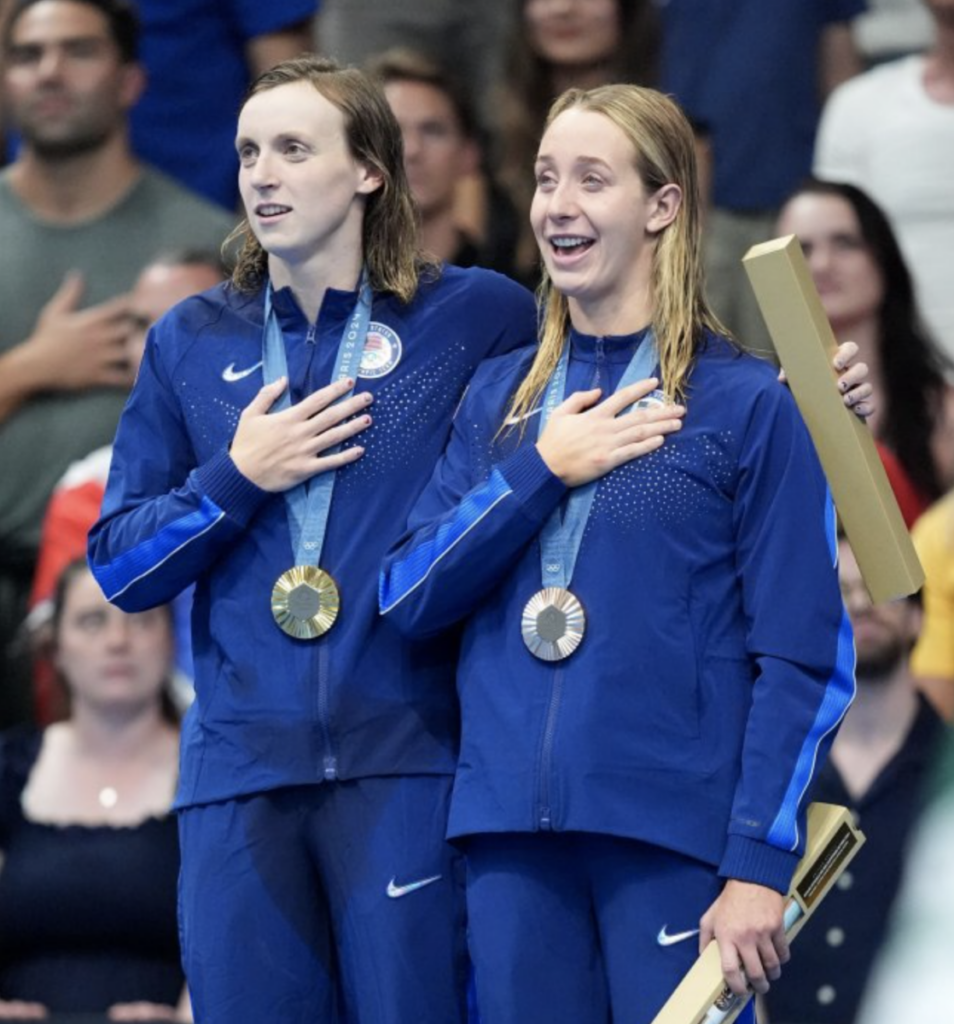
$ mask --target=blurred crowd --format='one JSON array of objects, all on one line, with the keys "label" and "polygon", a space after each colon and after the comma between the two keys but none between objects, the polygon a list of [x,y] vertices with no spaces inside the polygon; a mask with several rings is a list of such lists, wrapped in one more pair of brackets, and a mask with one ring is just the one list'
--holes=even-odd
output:
[{"label": "blurred crowd", "polygon": [[189,594],[157,612],[128,616],[106,604],[81,561],[109,472],[109,447],[152,322],[179,300],[219,283],[228,274],[229,236],[241,219],[236,184],[235,115],[249,82],[279,60],[313,49],[376,74],[403,133],[405,162],[426,249],[451,264],[487,266],[534,288],[539,258],[528,223],[533,161],[546,109],[564,89],[622,81],[654,86],[676,97],[693,123],[703,173],[709,298],[741,344],[772,359],[771,343],[739,264],[749,246],[782,234],[797,234],[836,337],[858,344],[876,394],[871,430],[927,573],[923,596],[893,605],[872,605],[848,547],[840,552],[843,593],[856,633],[859,691],[815,796],[852,807],[869,842],[795,947],[793,961],[759,1010],[772,1024],[880,1024],[889,1020],[950,1021],[953,1002],[954,764],[948,725],[954,704],[954,0],[401,0],[138,0],[0,0],[0,580],[0,1019],[37,1019],[60,1012],[106,1013],[120,1020],[190,1020],[175,931],[176,839],[171,815],[179,716],[189,701]]}]

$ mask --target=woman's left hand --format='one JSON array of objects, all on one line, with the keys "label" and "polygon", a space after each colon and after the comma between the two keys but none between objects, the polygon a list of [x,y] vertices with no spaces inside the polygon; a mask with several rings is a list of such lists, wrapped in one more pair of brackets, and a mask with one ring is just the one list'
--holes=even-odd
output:
[{"label": "woman's left hand", "polygon": [[[873,389],[868,379],[869,368],[865,362],[855,362],[860,348],[853,342],[847,341],[839,344],[833,361],[833,365],[838,375],[837,387],[843,394],[843,401],[860,419],[866,419],[874,413]],[[779,375],[780,381],[787,382],[783,368]]]},{"label": "woman's left hand", "polygon": [[723,975],[733,993],[744,996],[749,986],[758,994],[766,994],[771,982],[780,978],[782,965],[788,961],[790,954],[783,921],[784,897],[774,890],[752,883],[730,878],[719,896],[700,920],[700,954],[713,938],[718,942]]}]

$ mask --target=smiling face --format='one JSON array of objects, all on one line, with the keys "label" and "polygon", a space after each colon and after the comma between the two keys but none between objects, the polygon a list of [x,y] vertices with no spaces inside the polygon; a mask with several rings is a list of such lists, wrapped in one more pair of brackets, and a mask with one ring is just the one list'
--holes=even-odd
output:
[{"label": "smiling face", "polygon": [[824,309],[836,333],[843,334],[857,325],[877,318],[884,296],[885,283],[881,272],[862,233],[858,218],[849,202],[840,196],[805,192],[796,196],[785,205],[779,217],[778,230],[780,234],[795,234],[799,239]]},{"label": "smiling face", "polygon": [[24,11],[12,26],[4,73],[4,93],[10,114],[29,147],[47,158],[68,157],[93,150],[124,129],[126,113],[140,96],[143,82],[141,69],[135,64],[124,62],[104,15],[91,5],[65,0],[43,0]]},{"label": "smiling face", "polygon": [[240,113],[236,145],[240,160],[239,188],[251,229],[272,261],[292,267],[320,258],[329,267],[360,263],[365,197],[381,185],[380,177],[353,158],[347,140],[343,113],[307,81],[282,85],[255,94],[248,100]]},{"label": "smiling face", "polygon": [[80,571],[67,583],[56,631],[56,664],[67,685],[74,703],[83,702],[101,709],[133,709],[159,701],[162,688],[171,669],[173,646],[171,620],[168,608],[158,608],[136,614],[128,614],[109,604],[89,571]]},{"label": "smiling face", "polygon": [[537,185],[531,209],[531,223],[548,273],[554,286],[568,298],[573,325],[591,334],[626,333],[644,327],[652,315],[651,276],[656,237],[676,216],[681,198],[679,187],[670,184],[649,195],[637,170],[635,150],[623,131],[605,115],[574,106],[555,117],[542,139],[535,168]]}]

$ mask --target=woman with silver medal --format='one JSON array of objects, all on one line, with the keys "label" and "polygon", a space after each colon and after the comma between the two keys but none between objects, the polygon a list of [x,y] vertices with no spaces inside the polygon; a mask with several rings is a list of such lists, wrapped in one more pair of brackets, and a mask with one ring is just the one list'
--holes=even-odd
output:
[{"label": "woman with silver medal", "polygon": [[[727,979],[733,991],[765,990],[789,955],[782,922],[783,898],[802,845],[806,793],[853,693],[853,651],[834,566],[833,506],[810,440],[791,397],[767,365],[740,351],[708,309],[702,285],[699,196],[691,127],[675,103],[653,90],[619,85],[566,92],[551,109],[537,158],[531,222],[544,260],[539,347],[485,362],[472,381],[444,456],[384,567],[380,587],[381,611],[409,636],[429,636],[464,622],[458,681],[463,735],[447,834],[466,851],[469,928],[482,1019],[488,1024],[546,1020],[551,1024],[649,1024],[705,943],[717,938]],[[866,385],[847,404],[865,407]]]}]

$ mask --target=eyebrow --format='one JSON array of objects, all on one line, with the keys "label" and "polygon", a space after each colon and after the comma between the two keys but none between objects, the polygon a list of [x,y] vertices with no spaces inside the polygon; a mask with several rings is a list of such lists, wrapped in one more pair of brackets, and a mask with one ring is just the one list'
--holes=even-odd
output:
[{"label": "eyebrow", "polygon": [[[609,164],[604,160],[600,158],[591,156],[578,156],[573,162],[575,166],[582,166],[587,167],[594,166],[598,166],[608,171],[612,170]],[[554,158],[546,154],[539,154],[536,159],[535,165],[545,164],[549,165],[555,163]]]},{"label": "eyebrow", "polygon": [[[314,145],[308,138],[307,133],[302,129],[293,129],[288,131],[282,132],[265,140],[265,144],[275,143],[279,144],[291,141],[299,142],[308,145]],[[250,145],[255,147],[259,147],[260,143],[254,139],[244,136],[237,136],[235,143],[235,149],[239,150],[246,145]]]}]

